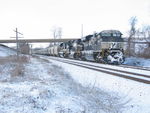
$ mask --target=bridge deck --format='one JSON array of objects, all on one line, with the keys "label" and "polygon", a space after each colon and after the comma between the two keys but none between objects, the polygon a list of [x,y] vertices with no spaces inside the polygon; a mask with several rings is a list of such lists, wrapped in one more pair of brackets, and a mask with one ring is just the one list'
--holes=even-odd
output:
[{"label": "bridge deck", "polygon": [[[56,42],[66,42],[70,40],[75,40],[73,39],[21,39],[17,41],[21,42],[25,43],[23,42],[32,43],[43,43]],[[11,40],[0,40],[0,43],[16,43],[16,40],[15,40],[9,39]],[[77,39],[77,38],[76,37],[76,39]]]},{"label": "bridge deck", "polygon": [[[44,43],[57,42],[66,42],[70,40],[80,39],[78,38],[73,38],[75,39],[71,38],[69,39],[65,38],[67,39],[19,39],[18,41],[21,43],[26,43],[24,42],[31,43]],[[5,40],[0,40],[0,43],[16,43],[16,40],[12,39],[8,40],[9,39]],[[132,40],[131,43],[142,43],[140,44],[144,43],[142,44],[146,43],[144,44],[150,44],[150,41],[145,41],[147,40],[144,41]],[[124,42],[128,42],[126,37],[125,39],[124,37]]]}]

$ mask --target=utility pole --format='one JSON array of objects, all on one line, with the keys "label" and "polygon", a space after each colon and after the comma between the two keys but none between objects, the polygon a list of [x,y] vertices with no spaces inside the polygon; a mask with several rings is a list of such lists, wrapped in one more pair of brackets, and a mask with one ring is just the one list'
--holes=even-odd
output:
[{"label": "utility pole", "polygon": [[30,50],[30,55],[32,55],[32,43],[30,46],[31,49]]},{"label": "utility pole", "polygon": [[12,38],[16,38],[16,42],[17,52],[17,59],[19,59],[19,45],[18,38],[22,38],[23,37],[18,37],[18,34],[23,35],[22,33],[18,32],[18,31],[17,27],[16,30],[13,31],[16,33],[16,37],[10,37]]}]

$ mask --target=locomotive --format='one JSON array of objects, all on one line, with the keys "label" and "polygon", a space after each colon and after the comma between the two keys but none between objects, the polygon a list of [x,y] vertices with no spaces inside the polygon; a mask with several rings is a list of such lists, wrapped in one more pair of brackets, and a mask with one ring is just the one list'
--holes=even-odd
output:
[{"label": "locomotive", "polygon": [[102,63],[113,64],[121,64],[125,61],[124,52],[124,43],[121,32],[117,30],[104,30],[98,33],[94,33],[93,35],[88,35],[80,39],[75,40],[71,40],[67,42],[64,42],[56,46],[48,47],[48,54],[53,56],[57,56],[66,58],[70,58],[84,60],[88,60]]}]

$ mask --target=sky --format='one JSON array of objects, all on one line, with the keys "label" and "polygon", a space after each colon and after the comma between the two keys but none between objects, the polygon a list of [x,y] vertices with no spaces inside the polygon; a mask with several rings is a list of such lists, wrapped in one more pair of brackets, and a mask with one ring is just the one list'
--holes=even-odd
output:
[{"label": "sky", "polygon": [[24,34],[23,37],[26,38],[53,38],[52,31],[54,26],[62,28],[62,38],[81,38],[81,25],[83,25],[83,35],[85,36],[94,32],[99,32],[103,30],[110,29],[116,29],[121,31],[125,36],[129,28],[129,20],[132,16],[136,16],[138,20],[138,26],[146,24],[150,24],[150,0],[0,0],[0,39],[9,39],[14,36],[15,36],[15,32],[13,31],[17,27],[19,31]]}]

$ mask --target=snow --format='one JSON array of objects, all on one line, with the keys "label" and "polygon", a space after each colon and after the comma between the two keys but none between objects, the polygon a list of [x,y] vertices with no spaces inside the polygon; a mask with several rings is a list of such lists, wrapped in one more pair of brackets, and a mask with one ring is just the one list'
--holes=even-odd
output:
[{"label": "snow", "polygon": [[[51,61],[54,63],[58,65],[63,67],[65,71],[69,72],[73,78],[75,80],[80,83],[84,86],[90,86],[97,87],[105,91],[110,92],[110,94],[116,94],[124,98],[123,102],[127,102],[126,109],[125,111],[124,109],[124,113],[150,113],[150,96],[149,98],[150,91],[150,86],[147,84],[140,83],[122,78],[113,76],[106,74],[94,71],[89,70],[84,68],[62,63],[55,61]],[[150,75],[150,71],[146,71],[148,72],[146,73]],[[130,71],[129,67],[128,70]],[[96,63],[95,65],[97,65]],[[135,71],[136,73],[136,70]]]},{"label": "snow", "polygon": [[146,67],[150,68],[150,59],[139,58],[133,57],[128,57],[130,58],[126,58],[126,60],[124,64],[125,64],[133,66],[139,66]]},{"label": "snow", "polygon": [[[40,57],[42,58],[27,56],[28,61],[20,65],[24,68],[20,68],[24,70],[24,71],[18,74],[12,76],[16,68],[17,63],[13,60],[0,61],[0,108],[0,113],[150,113],[150,98],[149,96],[150,92],[150,88],[148,84],[140,83],[122,78],[83,68],[68,64],[58,62],[58,61],[51,60],[47,57]],[[14,52],[5,48],[0,47],[0,58],[9,58],[10,53],[14,53]],[[106,65],[96,64],[95,62],[94,66],[108,66],[122,70],[128,70],[131,72],[136,72],[139,70],[133,69]],[[143,70],[141,73],[148,75],[150,71]],[[148,62],[146,66],[150,65]],[[132,60],[128,62],[129,64]]]},{"label": "snow", "polygon": [[0,113],[84,113],[106,113],[111,112],[116,113],[121,112],[124,108],[124,104],[122,104],[122,99],[116,94],[111,94],[98,88],[92,87],[91,86],[85,87],[80,84],[73,79],[68,72],[64,71],[63,68],[45,59],[35,57],[25,56],[29,60],[23,63],[19,62],[19,66],[24,68],[18,68],[24,70],[22,71],[19,70],[20,73],[12,74],[18,69],[16,60],[12,58],[14,56],[4,56],[0,54],[3,59],[3,62],[0,61],[0,98],[1,99],[0,104]]},{"label": "snow", "polygon": [[[96,66],[104,67],[105,68],[109,68],[117,70],[128,71],[129,72],[141,74],[141,70],[133,69],[127,67],[123,67],[112,65],[103,64],[95,63],[93,64],[93,62],[91,63],[92,62],[78,61],[76,59],[76,62],[87,64],[93,65]],[[129,64],[133,64],[131,63],[134,62],[138,61],[138,58],[134,58],[132,61],[132,59],[128,61],[127,61],[124,63],[130,66],[133,66]],[[149,71],[145,70],[142,70],[142,74],[144,74],[148,76],[150,76]],[[147,65],[145,65],[143,66],[147,67],[149,66],[150,68],[150,62],[148,62],[148,60],[143,61],[146,63],[144,64],[146,64],[147,61]],[[65,59],[65,61],[69,61],[67,60],[71,61],[75,61],[71,59]],[[127,60],[129,59],[131,58],[127,58]],[[61,59],[60,57],[59,59]]]},{"label": "snow", "polygon": [[5,57],[6,56],[15,54],[15,52],[7,48],[0,46],[0,56]]}]

